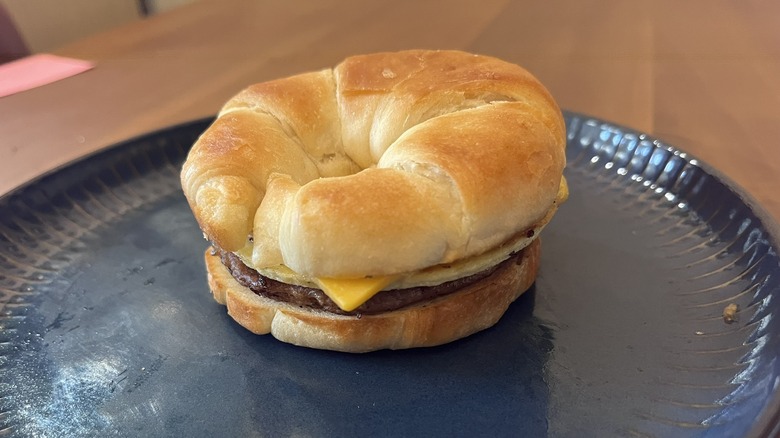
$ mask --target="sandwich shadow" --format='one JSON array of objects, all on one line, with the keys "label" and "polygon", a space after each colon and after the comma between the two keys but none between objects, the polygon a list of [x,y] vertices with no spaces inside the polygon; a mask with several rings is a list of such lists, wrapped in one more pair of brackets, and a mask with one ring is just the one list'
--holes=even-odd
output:
[{"label": "sandwich shadow", "polygon": [[[548,387],[545,378],[545,367],[553,347],[553,331],[533,314],[536,291],[534,286],[515,302],[495,326],[459,341],[436,347],[354,354],[308,349],[285,344],[270,337],[253,335],[236,324],[231,324],[247,350],[252,351],[251,357],[244,357],[247,366],[245,390],[254,405],[253,422],[268,425],[270,430],[285,430],[295,434],[336,436],[366,434],[373,436],[402,435],[514,435],[520,431],[531,436],[544,435],[547,430]],[[405,416],[407,420],[400,424],[396,419]],[[415,412],[411,417],[403,413]]]}]

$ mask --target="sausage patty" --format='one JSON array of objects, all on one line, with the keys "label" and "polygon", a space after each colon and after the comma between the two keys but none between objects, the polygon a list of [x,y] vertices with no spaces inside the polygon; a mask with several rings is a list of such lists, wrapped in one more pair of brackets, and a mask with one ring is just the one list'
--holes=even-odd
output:
[{"label": "sausage patty", "polygon": [[505,263],[514,263],[522,257],[523,251],[511,255],[510,258],[497,265],[472,275],[447,282],[434,286],[421,286],[404,289],[396,289],[381,291],[353,311],[347,312],[341,309],[320,289],[283,283],[262,275],[255,270],[245,265],[239,257],[214,245],[212,250],[220,256],[221,260],[237,281],[257,294],[265,297],[303,307],[317,309],[337,314],[359,316],[365,314],[377,314],[395,310],[424,301],[449,294],[491,275],[500,266]]}]

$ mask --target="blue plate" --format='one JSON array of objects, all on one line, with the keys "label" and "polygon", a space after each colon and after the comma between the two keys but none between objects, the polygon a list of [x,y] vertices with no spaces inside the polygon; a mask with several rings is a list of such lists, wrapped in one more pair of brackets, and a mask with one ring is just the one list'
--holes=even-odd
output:
[{"label": "blue plate", "polygon": [[[507,436],[771,436],[778,433],[780,364],[778,228],[751,199],[711,168],[650,136],[574,113],[567,113],[570,198],[543,234],[543,263],[534,288],[522,296],[495,327],[463,340],[435,348],[356,355],[299,348],[247,332],[229,318],[208,292],[201,255],[206,245],[179,189],[178,170],[190,145],[211,121],[203,120],[132,140],[57,170],[0,199],[0,435],[5,436]],[[733,319],[723,313],[736,306]]]}]

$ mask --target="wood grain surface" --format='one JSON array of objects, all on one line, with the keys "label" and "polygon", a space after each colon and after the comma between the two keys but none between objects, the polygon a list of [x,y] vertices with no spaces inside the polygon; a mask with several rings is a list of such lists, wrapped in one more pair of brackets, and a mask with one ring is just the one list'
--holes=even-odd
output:
[{"label": "wood grain surface", "polygon": [[497,0],[470,1],[394,0],[307,0],[205,0],[89,37],[55,50],[56,54],[96,61],[96,68],[76,77],[0,99],[0,193],[5,193],[39,175],[96,150],[134,136],[216,113],[224,101],[247,84],[333,65],[351,54],[410,48],[453,48],[497,56],[527,67],[551,90],[561,107],[595,116],[657,136],[710,164],[748,191],[776,219],[780,219],[780,44],[780,2],[711,0],[638,2],[599,0],[544,2]]}]

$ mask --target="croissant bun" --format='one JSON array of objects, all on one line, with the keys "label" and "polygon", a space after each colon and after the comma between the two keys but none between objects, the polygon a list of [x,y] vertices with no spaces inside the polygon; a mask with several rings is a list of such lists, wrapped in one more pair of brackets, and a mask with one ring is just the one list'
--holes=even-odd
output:
[{"label": "croissant bun", "polygon": [[308,277],[356,277],[404,273],[481,254],[546,218],[559,193],[565,161],[565,127],[559,108],[548,91],[524,68],[494,58],[455,51],[410,51],[352,56],[334,68],[252,85],[228,101],[214,122],[193,147],[181,173],[183,189],[197,220],[208,239],[229,252],[251,247],[251,266],[257,269],[282,264]]}]

